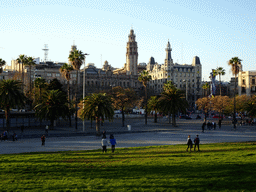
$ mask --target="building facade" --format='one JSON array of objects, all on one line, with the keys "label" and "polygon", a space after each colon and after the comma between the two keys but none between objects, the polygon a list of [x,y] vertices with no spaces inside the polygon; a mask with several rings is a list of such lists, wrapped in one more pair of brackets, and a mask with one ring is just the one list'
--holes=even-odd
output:
[{"label": "building facade", "polygon": [[163,64],[159,64],[155,61],[153,57],[151,57],[146,67],[146,69],[152,77],[152,81],[149,84],[150,89],[154,90],[155,94],[160,94],[163,90],[163,86],[168,81],[172,81],[177,88],[185,91],[187,100],[189,104],[193,106],[196,100],[201,97],[202,91],[201,84],[202,72],[202,68],[199,57],[195,56],[192,61],[192,64],[185,64],[181,65],[181,64],[174,63],[171,54],[172,50],[169,41],[168,41],[166,49],[165,48],[166,53],[166,57]]},{"label": "building facade", "polygon": [[238,75],[238,93],[239,95],[243,95],[246,94],[248,96],[255,95],[256,91],[256,71],[240,71]]}]

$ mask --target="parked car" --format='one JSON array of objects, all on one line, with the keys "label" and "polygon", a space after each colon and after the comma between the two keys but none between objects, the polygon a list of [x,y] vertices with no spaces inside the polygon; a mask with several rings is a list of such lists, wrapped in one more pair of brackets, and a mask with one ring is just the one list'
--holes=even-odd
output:
[{"label": "parked car", "polygon": [[183,119],[192,119],[192,118],[186,115],[182,115],[178,118]]},{"label": "parked car", "polygon": [[201,119],[201,116],[199,115],[197,115],[196,119]]}]

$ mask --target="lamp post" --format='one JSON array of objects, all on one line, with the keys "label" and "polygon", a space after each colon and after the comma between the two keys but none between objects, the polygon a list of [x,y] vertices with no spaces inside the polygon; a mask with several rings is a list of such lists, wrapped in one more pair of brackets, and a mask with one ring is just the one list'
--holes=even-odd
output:
[{"label": "lamp post", "polygon": [[[86,61],[85,63],[86,59],[86,56],[84,60],[84,65],[83,78],[83,100],[85,96],[85,67]],[[85,120],[83,120],[83,132],[85,132]],[[84,55],[90,55],[86,53],[85,53]],[[83,110],[84,108],[84,102],[83,104]]]}]

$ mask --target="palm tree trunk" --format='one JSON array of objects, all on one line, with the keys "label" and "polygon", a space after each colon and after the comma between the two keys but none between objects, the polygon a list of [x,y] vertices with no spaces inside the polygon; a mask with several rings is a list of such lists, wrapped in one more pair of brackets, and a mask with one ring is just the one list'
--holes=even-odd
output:
[{"label": "palm tree trunk", "polygon": [[168,113],[169,125],[171,123],[170,112],[169,110]]},{"label": "palm tree trunk", "polygon": [[147,125],[147,86],[145,86],[145,99],[146,103],[145,110],[145,125]]},{"label": "palm tree trunk", "polygon": [[22,91],[24,94],[24,76],[23,63],[22,64]]},{"label": "palm tree trunk", "polygon": [[30,70],[30,81],[29,79],[30,83],[29,81],[30,86],[29,84],[30,94],[31,92],[31,86],[32,88],[31,83],[31,65],[29,66]]},{"label": "palm tree trunk", "polygon": [[96,133],[99,137],[100,133],[100,129],[99,122],[100,124],[99,120],[99,119],[100,118],[96,117]]},{"label": "palm tree trunk", "polygon": [[157,123],[157,113],[155,109],[154,122],[155,123]]},{"label": "palm tree trunk", "polygon": [[236,73],[235,75],[235,82],[234,95],[234,109],[233,120],[234,128],[236,128]]},{"label": "palm tree trunk", "polygon": [[125,116],[124,115],[124,110],[122,106],[122,126],[124,127]]},{"label": "palm tree trunk", "polygon": [[75,128],[77,131],[77,99],[78,85],[78,71],[77,69],[76,80],[76,84],[75,99]]},{"label": "palm tree trunk", "polygon": [[220,97],[221,95],[221,75],[219,75],[220,83],[219,88],[220,86]]},{"label": "palm tree trunk", "polygon": [[10,126],[10,109],[8,106],[5,111],[6,123],[7,131],[9,134]]},{"label": "palm tree trunk", "polygon": [[172,123],[174,127],[176,127],[176,123],[175,112],[173,112],[172,115]]},{"label": "palm tree trunk", "polygon": [[[68,89],[67,87],[68,91],[67,89],[68,95],[69,109],[70,110],[71,110],[70,97],[70,91],[69,80],[67,80],[68,85]],[[69,126],[72,127],[72,117],[71,119],[72,114],[70,112],[69,121]]]}]

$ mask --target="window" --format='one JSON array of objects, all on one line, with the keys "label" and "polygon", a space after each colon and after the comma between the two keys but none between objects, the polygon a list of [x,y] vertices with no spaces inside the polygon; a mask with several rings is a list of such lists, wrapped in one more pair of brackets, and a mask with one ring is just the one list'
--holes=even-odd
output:
[{"label": "window", "polygon": [[72,74],[72,77],[75,78],[76,78],[76,74]]},{"label": "window", "polygon": [[51,73],[47,73],[47,76],[50,77],[53,75]]},{"label": "window", "polygon": [[245,84],[245,80],[243,78],[242,83],[244,86]]},{"label": "window", "polygon": [[57,72],[56,77],[60,77],[60,74],[58,73]]},{"label": "window", "polygon": [[192,74],[192,77],[194,77],[194,74]]},{"label": "window", "polygon": [[255,79],[252,79],[252,83],[254,86],[255,82]]}]

